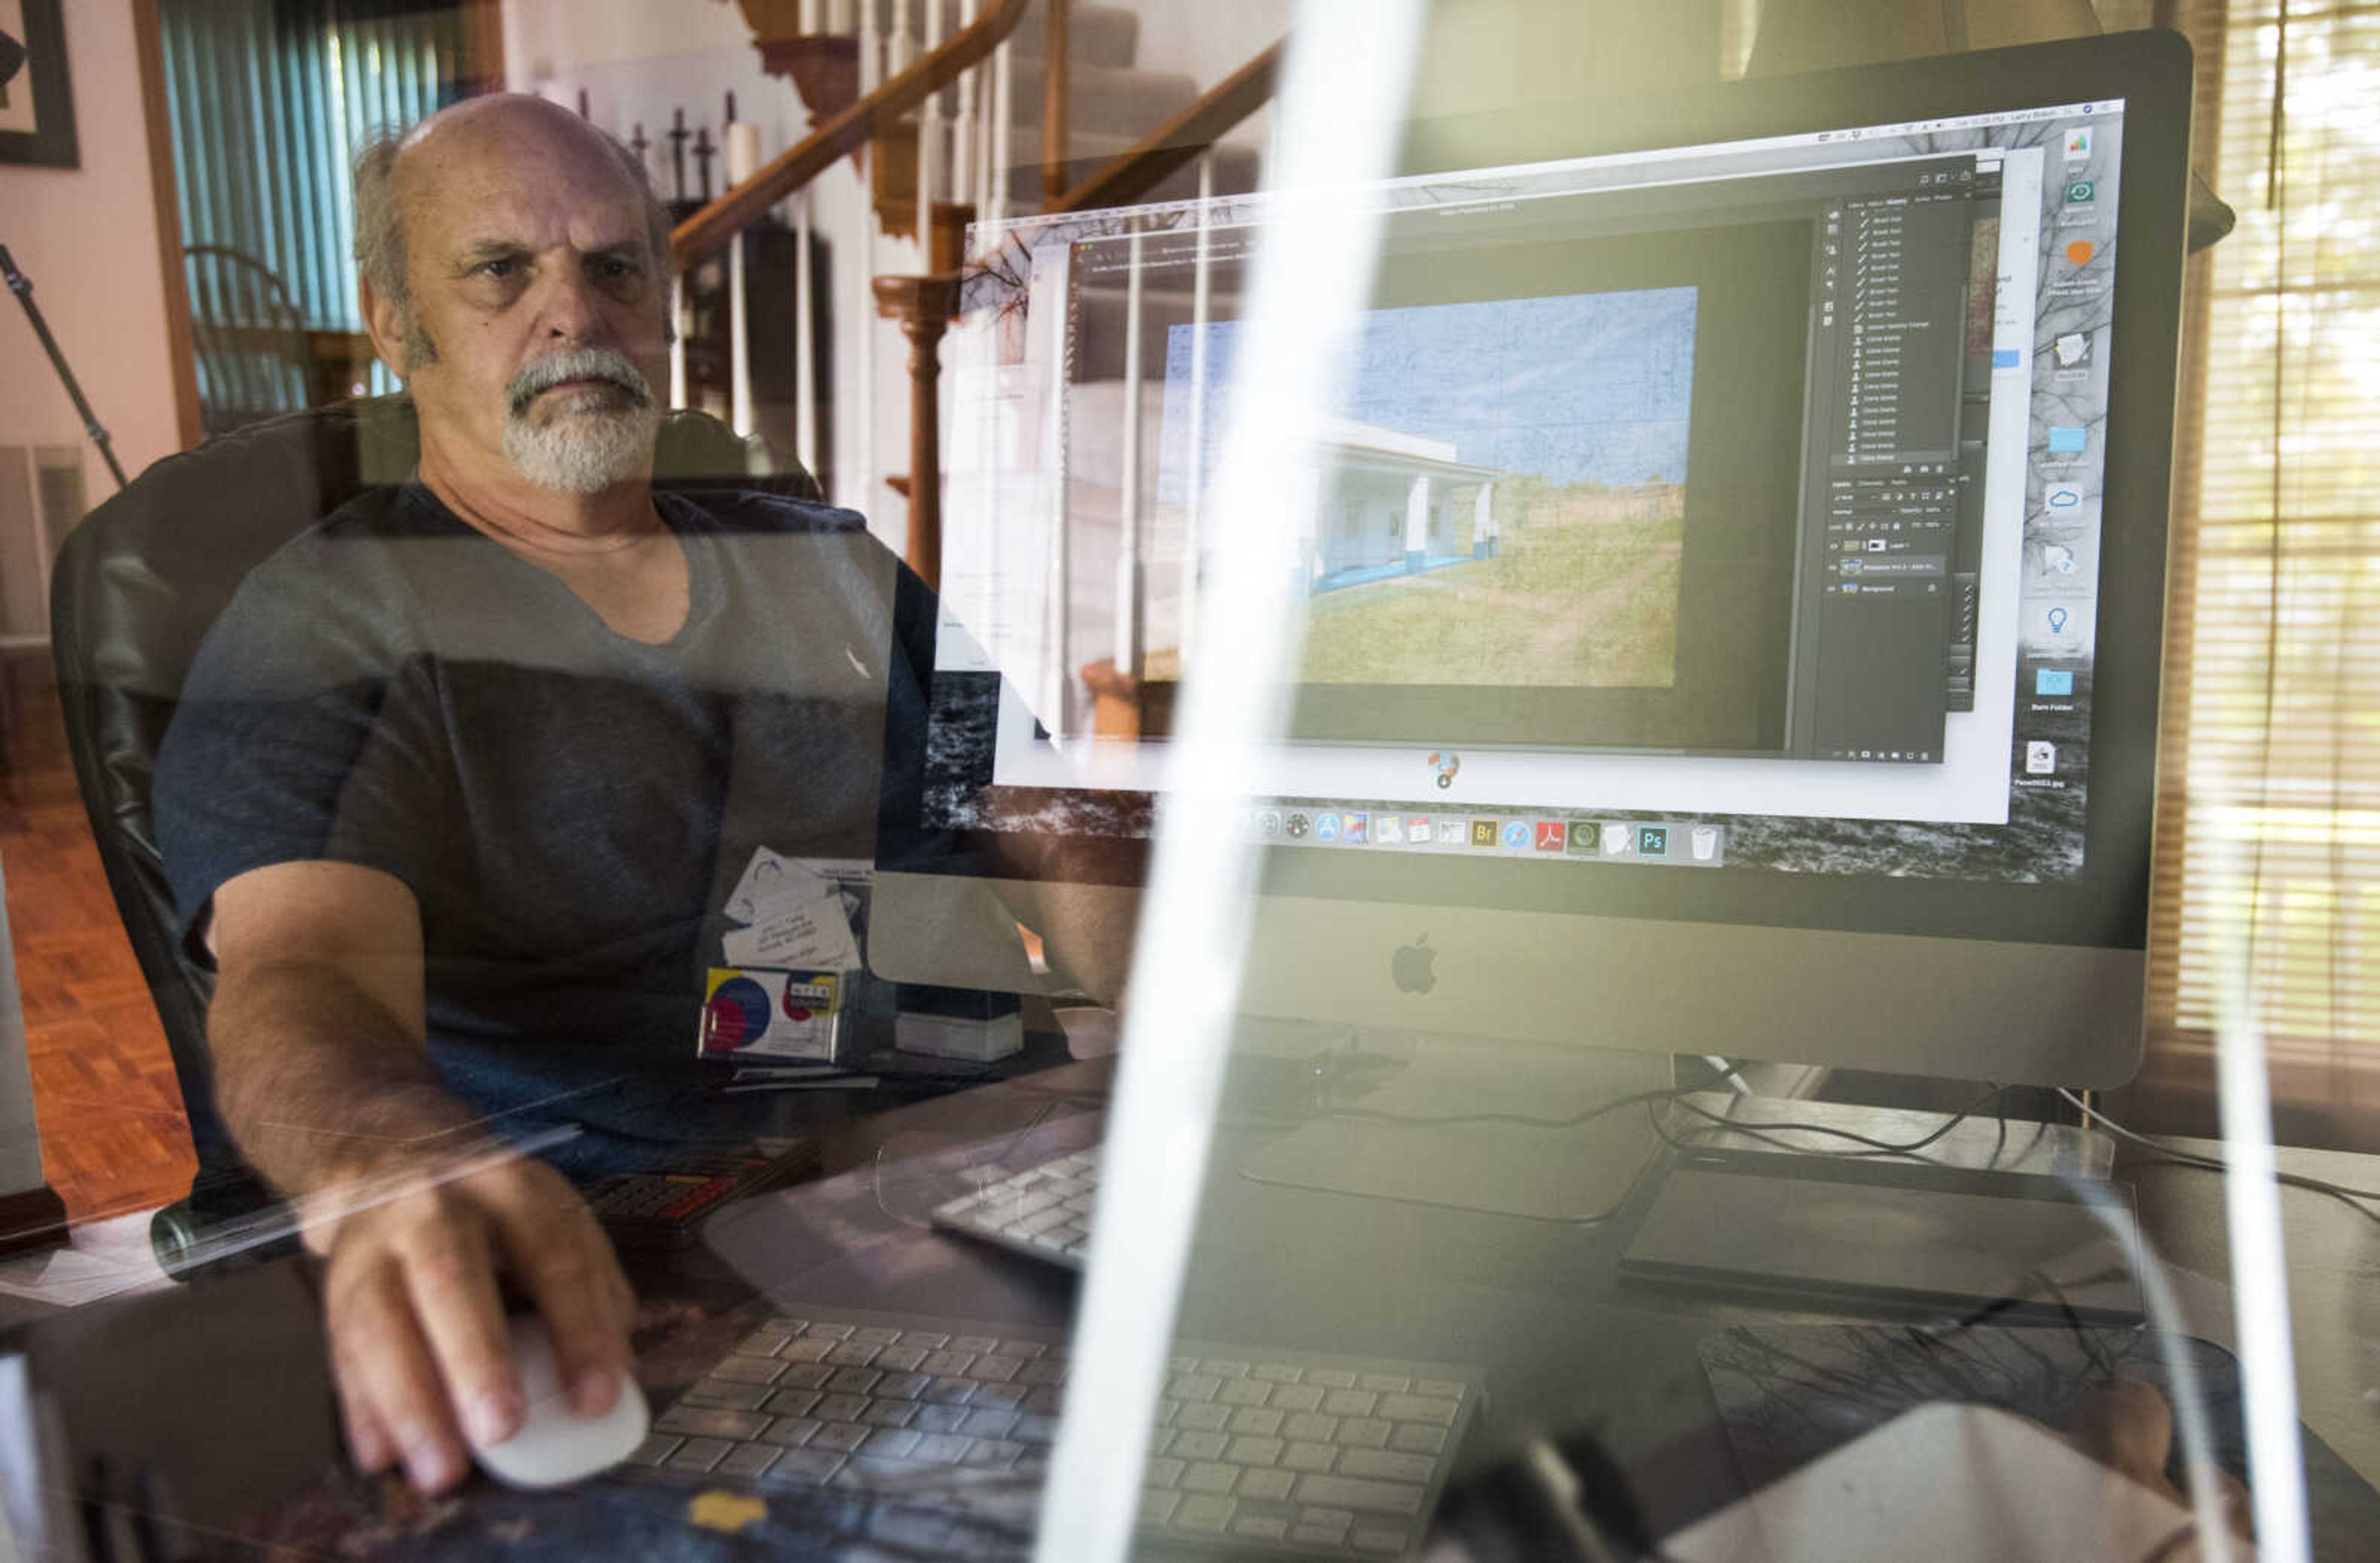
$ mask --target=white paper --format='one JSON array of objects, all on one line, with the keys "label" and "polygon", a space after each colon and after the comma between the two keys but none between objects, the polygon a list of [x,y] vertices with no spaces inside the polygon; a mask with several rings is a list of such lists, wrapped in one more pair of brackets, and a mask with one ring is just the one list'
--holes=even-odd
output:
[{"label": "white paper", "polygon": [[[805,864],[763,847],[757,849],[725,905],[726,915],[738,922],[748,924],[758,922],[762,906],[792,896],[806,900],[829,888],[831,882]],[[735,960],[731,953],[731,963],[749,963]]]},{"label": "white paper", "polygon": [[860,962],[841,892],[833,886],[811,875],[816,887],[806,895],[774,897],[754,906],[751,927],[728,932],[722,940],[726,964],[738,967],[792,967],[842,972],[857,969]]}]

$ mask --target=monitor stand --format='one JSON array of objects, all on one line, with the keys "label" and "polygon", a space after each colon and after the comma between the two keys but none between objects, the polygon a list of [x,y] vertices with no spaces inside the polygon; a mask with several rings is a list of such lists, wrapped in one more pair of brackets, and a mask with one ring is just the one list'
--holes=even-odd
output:
[{"label": "monitor stand", "polygon": [[1376,1039],[1358,1035],[1352,1048],[1315,1060],[1324,1073],[1360,1074],[1365,1061],[1409,1052],[1378,1086],[1349,1100],[1324,1104],[1315,1120],[1248,1154],[1240,1170],[1254,1181],[1567,1223],[1596,1220],[1618,1211],[1661,1145],[1643,1102],[1598,1111],[1642,1093],[1665,1091],[1673,1083],[1670,1056],[1435,1036]]}]

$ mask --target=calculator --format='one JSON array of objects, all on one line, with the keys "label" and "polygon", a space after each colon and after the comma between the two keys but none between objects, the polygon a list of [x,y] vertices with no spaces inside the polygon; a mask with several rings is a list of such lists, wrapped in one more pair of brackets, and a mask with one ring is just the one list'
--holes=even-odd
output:
[{"label": "calculator", "polygon": [[590,1209],[615,1242],[624,1247],[674,1247],[689,1242],[704,1219],[730,1203],[813,1177],[821,1169],[818,1143],[808,1136],[758,1141],[734,1150],[698,1154],[652,1169],[612,1178],[591,1187],[586,1196]]}]

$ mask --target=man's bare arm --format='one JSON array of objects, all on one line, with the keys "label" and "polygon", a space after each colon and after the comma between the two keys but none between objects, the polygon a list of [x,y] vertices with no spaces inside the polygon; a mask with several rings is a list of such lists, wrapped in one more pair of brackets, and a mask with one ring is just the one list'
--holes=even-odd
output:
[{"label": "man's bare arm", "polygon": [[464,1439],[483,1446],[509,1436],[524,1409],[508,1346],[502,1288],[507,1280],[544,1315],[575,1405],[589,1414],[611,1406],[630,1366],[625,1337],[634,1302],[601,1230],[565,1181],[537,1161],[504,1155],[465,1106],[442,1088],[427,1050],[419,916],[412,893],[392,876],[346,864],[293,863],[255,870],[228,880],[214,895],[212,939],[221,974],[208,1025],[224,1118],[253,1164],[305,1214],[309,1246],[325,1256],[324,1313],[353,1453],[368,1471],[402,1460],[417,1485],[440,1489],[464,1473]]}]

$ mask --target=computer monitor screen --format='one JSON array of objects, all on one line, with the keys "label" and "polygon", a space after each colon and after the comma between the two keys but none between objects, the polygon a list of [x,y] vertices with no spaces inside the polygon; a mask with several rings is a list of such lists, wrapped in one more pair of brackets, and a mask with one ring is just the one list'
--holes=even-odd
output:
[{"label": "computer monitor screen", "polygon": [[[1307,1019],[2062,1084],[2111,1084],[2136,1067],[2188,122],[2189,58],[2177,41],[2137,35],[1415,127],[1403,176],[1360,194],[1386,214],[1373,291],[1340,375],[1348,391],[1294,472],[1300,526],[1277,549],[1305,603],[1286,731],[1254,764],[1232,830],[1271,849],[1244,1008]],[[1214,466],[1233,383],[1249,260],[1291,196],[1267,194],[1053,217],[980,230],[953,342],[949,517],[922,790],[889,799],[879,859],[880,971],[914,981],[992,981],[952,931],[1001,921],[952,909],[1029,842],[1067,842],[1070,877],[1131,885],[1172,764],[1175,693],[1229,616],[1200,610]]]}]

